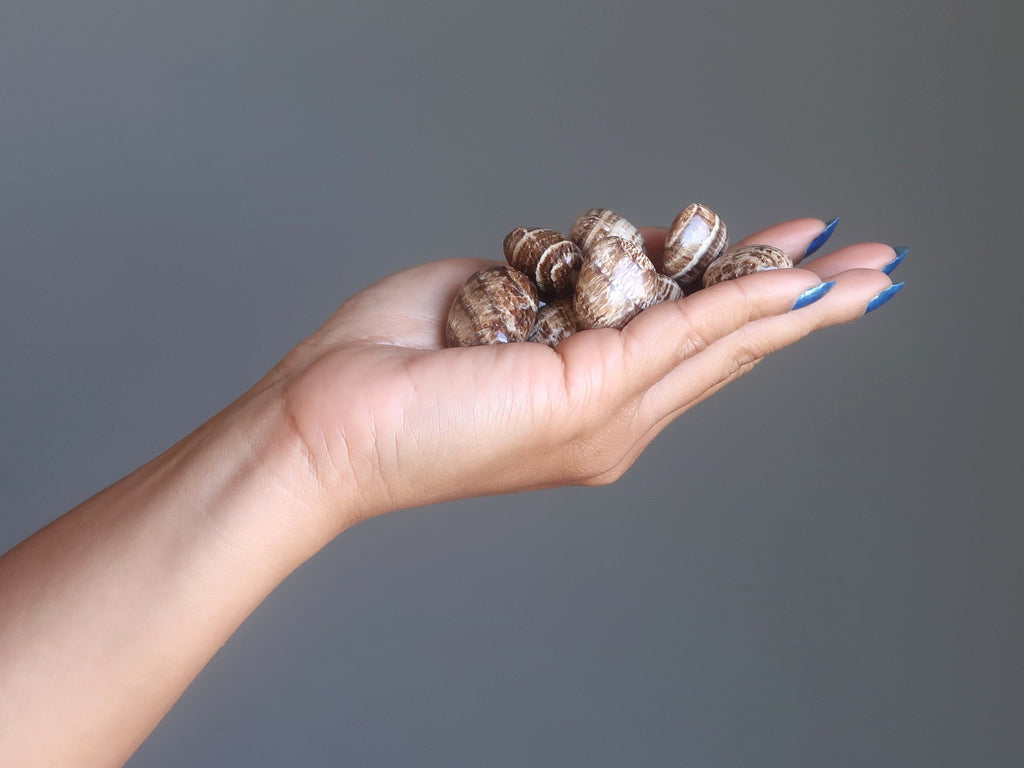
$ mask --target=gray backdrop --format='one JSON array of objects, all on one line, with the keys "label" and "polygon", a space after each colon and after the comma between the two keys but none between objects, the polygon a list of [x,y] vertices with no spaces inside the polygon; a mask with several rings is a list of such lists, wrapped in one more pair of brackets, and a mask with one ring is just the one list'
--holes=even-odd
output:
[{"label": "gray backdrop", "polygon": [[721,212],[737,235],[785,218],[842,216],[835,245],[875,239],[913,248],[897,276],[908,287],[879,313],[790,347],[671,426],[617,485],[460,502],[392,514],[350,529],[278,589],[227,644],[129,764],[133,766],[623,766],[1014,766],[1024,754],[1021,478],[1020,313],[1021,4],[985,1],[737,2],[389,2],[355,8],[333,2],[1,2],[0,7],[0,409],[0,551],[165,448],[243,391],[355,289],[406,266],[448,255],[498,256],[504,232],[523,223],[565,228],[587,206],[611,206],[641,224],[667,223],[684,204],[700,199]]}]

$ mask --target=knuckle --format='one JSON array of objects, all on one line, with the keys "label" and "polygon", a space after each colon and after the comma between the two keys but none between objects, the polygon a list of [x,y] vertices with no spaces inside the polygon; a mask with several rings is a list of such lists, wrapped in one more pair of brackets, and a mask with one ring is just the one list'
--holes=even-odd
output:
[{"label": "knuckle", "polygon": [[682,355],[684,360],[692,358],[707,349],[710,343],[706,335],[695,328],[691,328],[682,342]]},{"label": "knuckle", "polygon": [[676,303],[681,320],[682,325],[685,329],[685,334],[681,344],[682,352],[684,359],[688,359],[707,349],[710,344],[709,322],[707,316],[697,312],[685,300]]},{"label": "knuckle", "polygon": [[734,378],[748,372],[767,356],[771,350],[764,349],[759,345],[748,342],[737,347],[730,356],[729,363],[728,378]]},{"label": "knuckle", "polygon": [[718,339],[748,322],[753,316],[752,308],[756,303],[741,279],[717,284],[710,289],[719,294],[718,305],[727,309],[724,311],[710,312],[698,309],[703,303],[687,303],[685,299],[677,304],[683,326],[686,330],[683,346],[684,359],[688,359],[702,352]]},{"label": "knuckle", "polygon": [[728,374],[727,379],[731,380],[744,375],[749,372],[761,362],[764,360],[764,356],[758,356],[751,355],[733,359]]}]

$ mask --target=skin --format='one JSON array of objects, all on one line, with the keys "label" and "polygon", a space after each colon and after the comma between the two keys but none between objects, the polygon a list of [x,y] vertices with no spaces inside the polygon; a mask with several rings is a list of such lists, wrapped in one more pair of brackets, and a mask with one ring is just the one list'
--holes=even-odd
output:
[{"label": "skin", "polygon": [[[571,484],[602,485],[620,478],[654,437],[676,417],[755,365],[765,356],[822,327],[853,321],[891,280],[878,270],[895,256],[890,246],[866,243],[844,248],[795,268],[752,275],[647,310],[621,330],[594,330],[575,334],[554,349],[530,343],[444,350],[443,323],[455,290],[472,272],[493,262],[465,258],[433,262],[395,274],[355,294],[248,392],[163,454],[53,522],[0,558],[0,752],[9,766],[119,766],[125,762],[232,632],[287,575],[345,529],[363,519],[397,509],[454,499]],[[801,219],[772,227],[747,238],[800,255],[825,224],[819,219]],[[837,280],[825,298],[798,311],[788,311],[797,295],[825,280]],[[652,259],[659,259],[666,230],[643,230]]]}]

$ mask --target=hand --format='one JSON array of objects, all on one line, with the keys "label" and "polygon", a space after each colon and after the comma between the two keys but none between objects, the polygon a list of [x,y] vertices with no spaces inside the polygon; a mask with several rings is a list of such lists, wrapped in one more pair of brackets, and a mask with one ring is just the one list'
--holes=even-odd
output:
[{"label": "hand", "polygon": [[[207,661],[276,585],[343,529],[366,515],[448,499],[573,483],[602,484],[620,477],[655,435],[675,417],[773,352],[819,327],[855,319],[891,281],[881,270],[895,255],[887,245],[867,244],[844,248],[797,269],[758,273],[649,309],[619,330],[577,332],[554,349],[531,343],[444,350],[442,336],[448,306],[464,278],[489,261],[444,260],[396,274],[355,295],[248,393],[160,456],[51,523],[0,558],[0,690],[14,693],[0,698],[0,750],[8,764],[118,765],[128,758]],[[752,237],[799,254],[823,227],[819,220],[801,220],[773,227]],[[837,281],[822,300],[790,312],[796,296],[825,279]],[[645,232],[655,261],[659,258],[665,230]]]},{"label": "hand", "polygon": [[[879,269],[894,258],[893,249],[880,243],[849,246],[794,269],[757,273],[645,311],[621,330],[603,329],[576,333],[553,349],[533,342],[445,350],[443,333],[448,308],[458,287],[474,271],[495,262],[472,259],[441,260],[398,273],[363,290],[344,303],[317,332],[291,352],[261,384],[281,388],[287,411],[325,498],[357,519],[390,510],[462,497],[519,491],[572,483],[596,486],[618,479],[664,426],[695,404],[753,367],[765,356],[822,327],[853,320],[863,314],[869,301],[892,283]],[[743,240],[778,246],[797,260],[824,225],[817,219],[801,219],[772,227]],[[789,311],[797,295],[827,279],[837,282],[824,298],[800,310]],[[659,260],[666,230],[648,229],[643,231],[652,260]]]}]

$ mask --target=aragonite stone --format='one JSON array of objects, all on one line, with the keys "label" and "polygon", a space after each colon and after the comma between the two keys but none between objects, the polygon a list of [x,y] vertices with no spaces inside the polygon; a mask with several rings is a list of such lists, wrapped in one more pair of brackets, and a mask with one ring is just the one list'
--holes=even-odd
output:
[{"label": "aragonite stone", "polygon": [[585,252],[602,239],[609,237],[617,237],[633,242],[643,250],[644,244],[643,237],[634,225],[618,214],[608,209],[592,208],[587,211],[576,220],[570,229],[569,238]]},{"label": "aragonite stone", "polygon": [[504,238],[503,249],[507,262],[533,279],[542,298],[552,299],[572,294],[582,258],[580,247],[558,232],[548,229],[515,228]]},{"label": "aragonite stone", "polygon": [[630,319],[649,306],[658,284],[657,272],[641,247],[633,241],[615,237],[607,237],[597,242],[585,252],[575,292],[573,305],[577,318],[577,330],[597,328],[622,328]]},{"label": "aragonite stone", "polygon": [[728,251],[710,264],[703,276],[703,284],[705,288],[726,281],[735,279],[755,272],[792,267],[793,263],[783,251],[770,245],[750,245],[732,251]]},{"label": "aragonite stone", "polygon": [[683,297],[684,293],[682,289],[677,282],[664,274],[656,273],[656,281],[649,299],[649,306],[668,301],[673,301]]},{"label": "aragonite stone", "polygon": [[551,302],[540,308],[534,325],[527,337],[527,341],[542,343],[553,347],[573,333],[576,329],[577,321],[573,306],[573,298],[569,296]]},{"label": "aragonite stone", "polygon": [[452,303],[446,324],[446,338],[448,346],[472,346],[524,341],[535,323],[538,307],[537,293],[532,281],[521,272],[509,266],[494,266],[477,271],[463,284]]},{"label": "aragonite stone", "polygon": [[702,204],[695,203],[687,206],[677,215],[670,228],[666,237],[664,255],[664,272],[678,281],[686,294],[701,287],[703,275],[709,265],[726,251],[728,242],[727,227],[719,216]]}]

